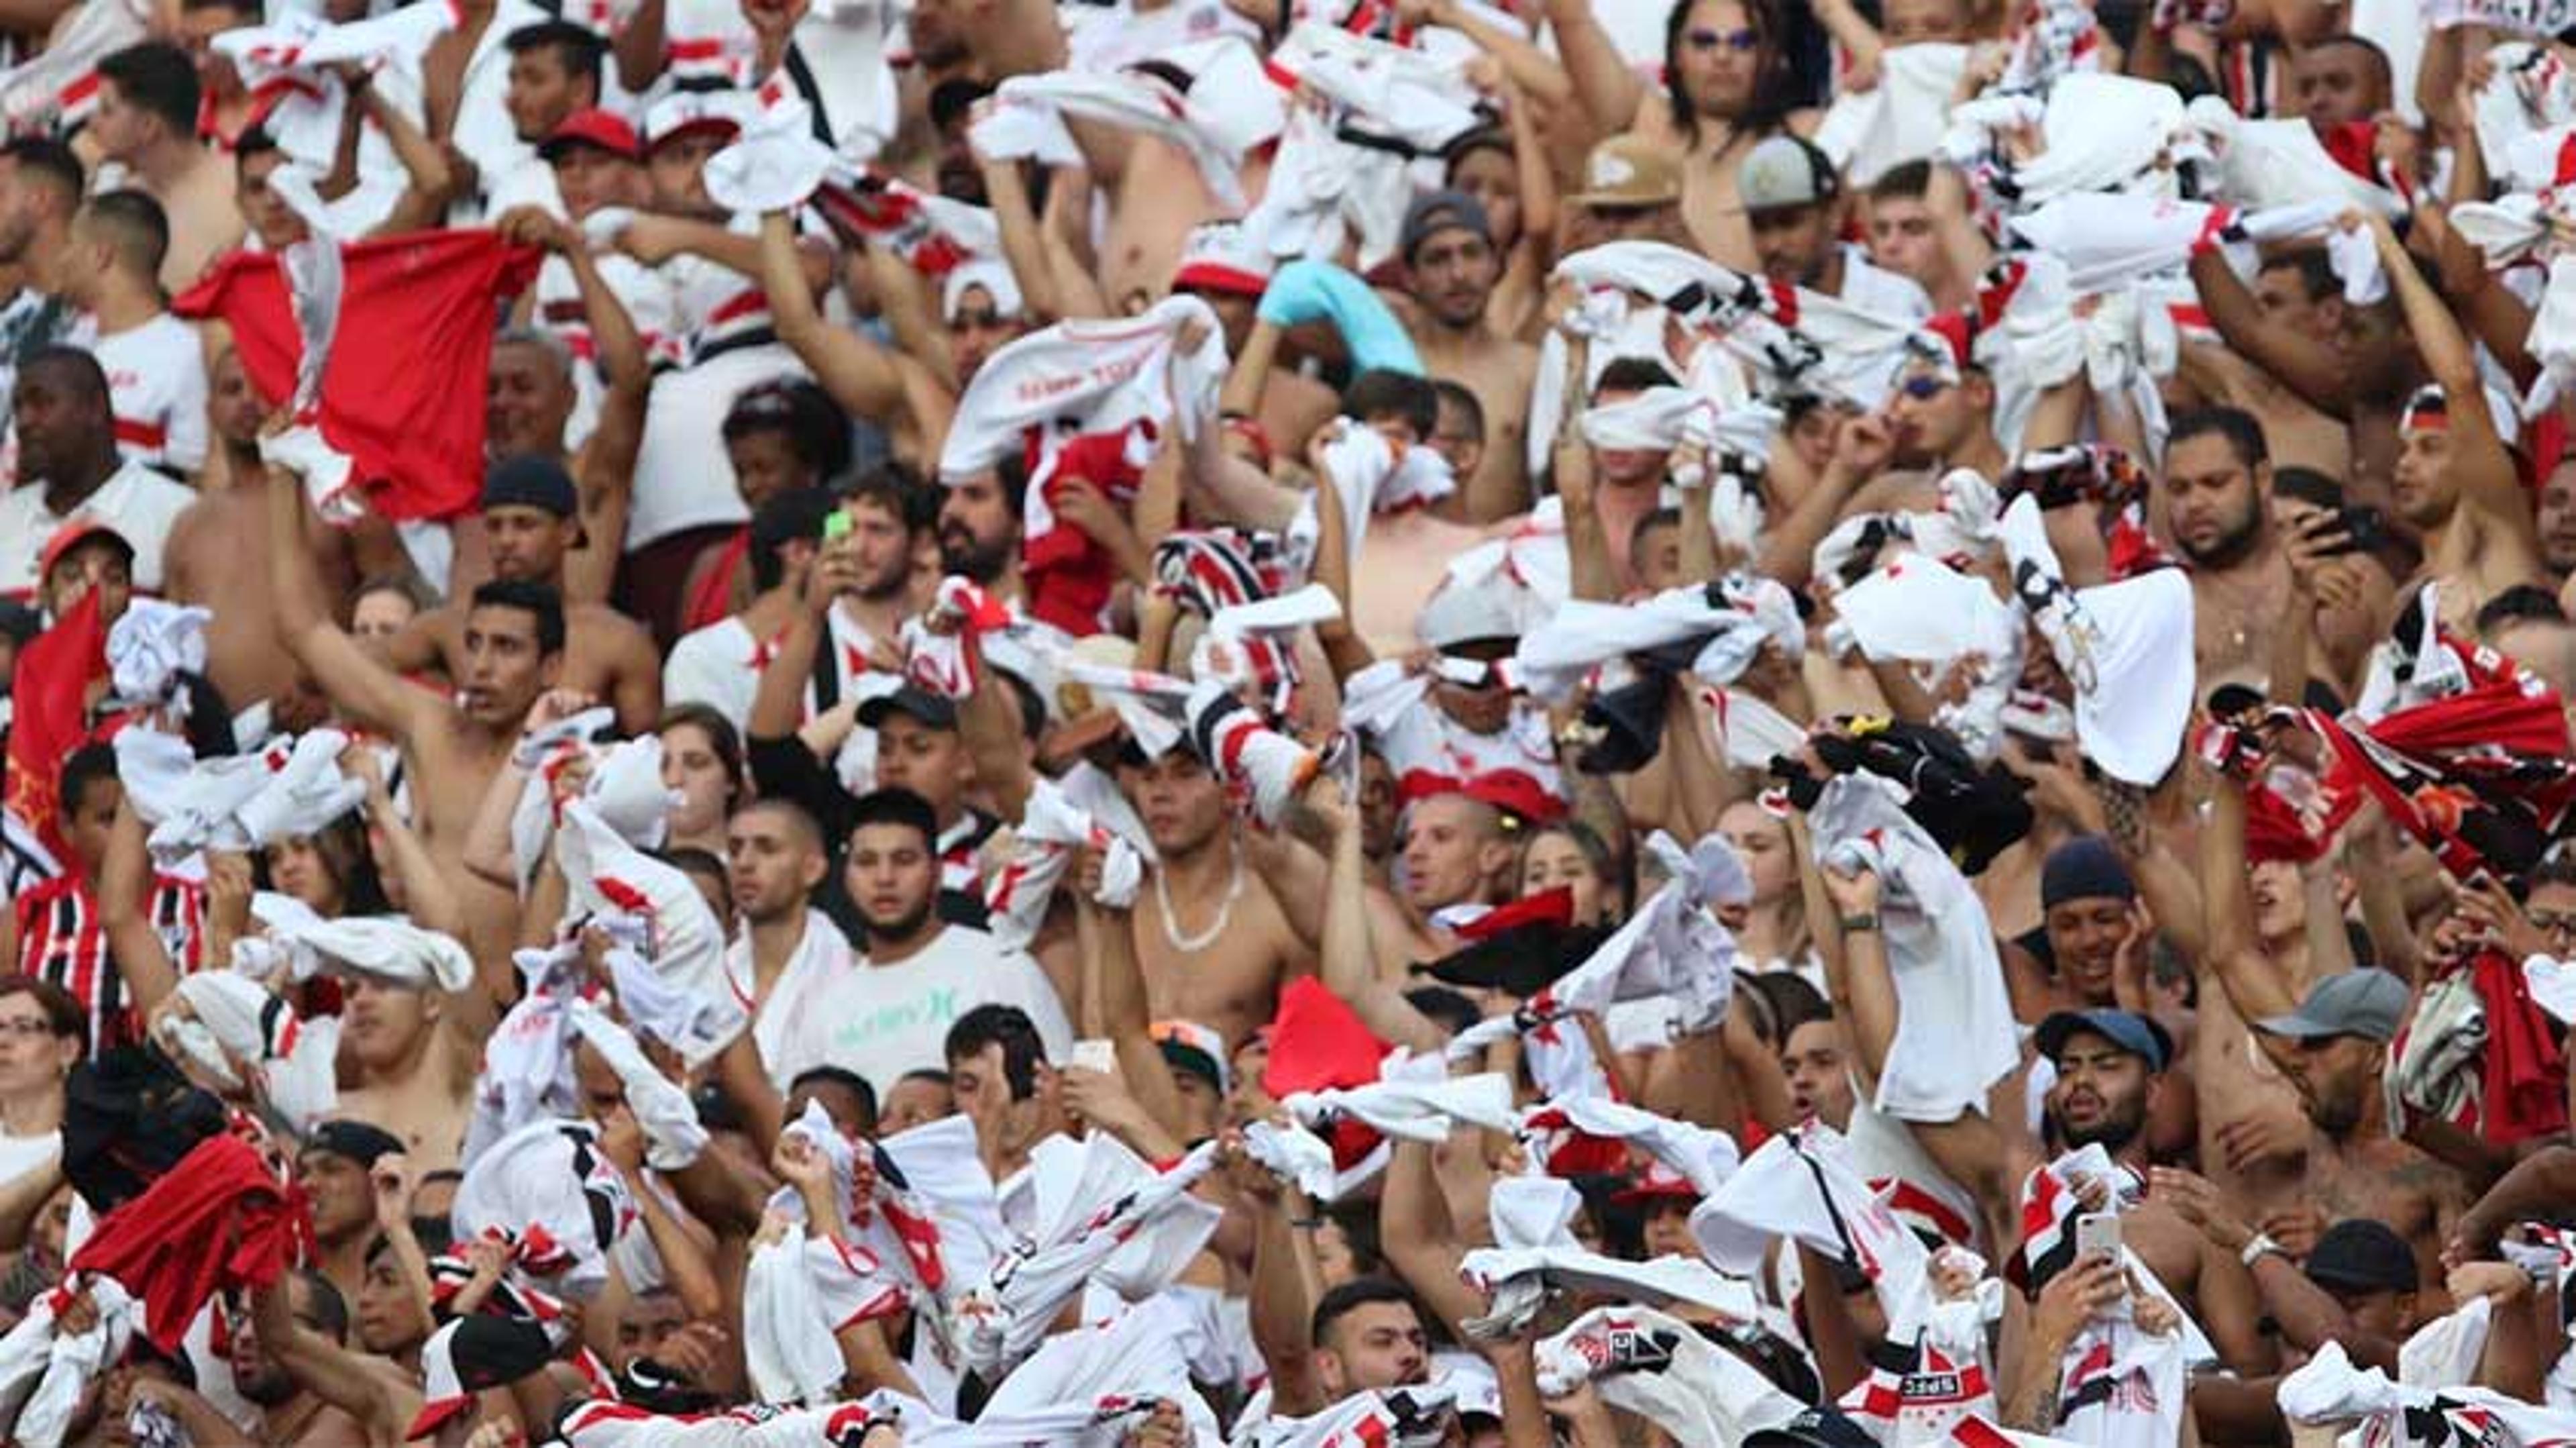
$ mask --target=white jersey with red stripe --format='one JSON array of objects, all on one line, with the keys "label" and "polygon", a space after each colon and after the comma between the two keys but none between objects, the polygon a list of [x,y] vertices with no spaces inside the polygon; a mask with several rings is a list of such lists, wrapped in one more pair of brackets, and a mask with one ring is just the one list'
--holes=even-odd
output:
[{"label": "white jersey with red stripe", "polygon": [[[726,266],[691,253],[665,261],[660,270],[673,295],[674,327],[673,348],[691,364],[713,353],[774,338],[774,325],[761,284]],[[749,235],[758,219],[747,216],[736,217],[727,230]]]},{"label": "white jersey with red stripe", "polygon": [[1456,780],[1507,769],[1529,774],[1549,795],[1563,800],[1565,791],[1545,708],[1526,697],[1514,699],[1505,729],[1492,735],[1472,733],[1432,702],[1408,711],[1379,731],[1375,742],[1400,784],[1411,775],[1442,776]]},{"label": "white jersey with red stripe", "polygon": [[1974,1195],[1942,1173],[1902,1121],[1873,1110],[1862,1093],[1857,1093],[1846,1131],[1854,1165],[1873,1189],[1887,1195],[1890,1210],[1920,1235],[1928,1231],[1953,1244],[1984,1254],[1981,1213]]},{"label": "white jersey with red stripe", "polygon": [[[604,386],[597,363],[597,346],[569,264],[559,257],[548,257],[539,271],[534,289],[533,325],[562,339],[574,358],[575,406],[566,426],[566,445],[576,449],[586,442],[596,423]],[[671,289],[660,273],[621,253],[600,253],[593,259],[601,279],[625,308],[642,341],[649,362],[668,361],[677,323]]]},{"label": "white jersey with red stripe", "polygon": [[140,325],[113,334],[97,335],[93,325],[83,327],[73,340],[92,351],[107,378],[121,455],[134,461],[190,474],[202,467],[208,454],[208,386],[202,347],[196,328],[165,312]]}]

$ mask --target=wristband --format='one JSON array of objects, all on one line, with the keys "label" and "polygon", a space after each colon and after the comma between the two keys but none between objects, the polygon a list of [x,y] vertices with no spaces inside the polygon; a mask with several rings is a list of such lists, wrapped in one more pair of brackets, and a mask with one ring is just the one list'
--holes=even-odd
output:
[{"label": "wristband", "polygon": [[1880,916],[1875,910],[1861,913],[1841,916],[1839,922],[1842,930],[1846,933],[1875,932],[1880,929]]},{"label": "wristband", "polygon": [[2267,1255],[2280,1255],[2286,1259],[2288,1255],[2278,1242],[2266,1234],[2259,1232],[2249,1239],[2240,1253],[2240,1260],[2249,1268],[2253,1267],[2260,1258]]}]

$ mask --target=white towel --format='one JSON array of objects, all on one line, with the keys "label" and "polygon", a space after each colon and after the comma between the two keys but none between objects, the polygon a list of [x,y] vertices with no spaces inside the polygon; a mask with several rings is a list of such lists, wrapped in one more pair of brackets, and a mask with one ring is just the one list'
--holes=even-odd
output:
[{"label": "white towel", "polygon": [[1691,663],[1692,673],[1719,687],[1734,683],[1768,645],[1794,661],[1804,655],[1805,628],[1787,591],[1771,579],[1741,573],[1707,584],[1670,589],[1640,602],[1618,605],[1571,599],[1536,629],[1524,633],[1514,653],[1522,684],[1533,696],[1557,705],[1566,702],[1595,668],[1614,659],[1657,650],[1696,639],[1706,639]]},{"label": "white towel", "polygon": [[1543,1132],[1568,1129],[1589,1136],[1624,1141],[1644,1151],[1688,1180],[1703,1197],[1713,1193],[1741,1163],[1741,1151],[1733,1137],[1724,1131],[1676,1120],[1595,1093],[1554,1098],[1537,1104],[1523,1114],[1519,1132],[1525,1141]]},{"label": "white towel", "polygon": [[264,977],[282,964],[296,983],[322,973],[370,976],[412,989],[457,993],[472,983],[473,959],[453,938],[395,917],[363,916],[326,920],[284,896],[263,895],[254,898],[254,916],[267,925],[266,936],[236,941],[234,967]]},{"label": "white towel", "polygon": [[1249,98],[1277,103],[1275,91],[1261,79],[1257,58],[1242,41],[1229,39],[1220,49],[1210,48],[1187,90],[1179,92],[1160,78],[1136,70],[1107,73],[1064,71],[1012,76],[996,91],[997,114],[977,122],[973,129],[978,150],[997,159],[1032,158],[1059,164],[1068,153],[1079,160],[1068,136],[1058,141],[1064,118],[1089,120],[1152,136],[1172,144],[1191,158],[1211,194],[1230,211],[1246,205],[1238,170],[1246,150],[1276,134],[1286,115],[1281,109],[1266,136],[1225,114],[1225,105]]},{"label": "white towel", "polygon": [[1715,1267],[1741,1277],[1759,1273],[1775,1240],[1785,1237],[1857,1269],[1870,1280],[1889,1321],[1888,1338],[1908,1341],[1920,1330],[1931,1308],[1930,1256],[1920,1240],[1863,1181],[1844,1138],[1823,1124],[1811,1124],[1766,1140],[1690,1217],[1690,1230]]},{"label": "white towel", "polygon": [[205,625],[213,616],[209,609],[168,603],[158,599],[135,596],[109,630],[105,645],[115,697],[126,703],[152,705],[168,702],[179,685],[181,672],[202,676],[206,667]]},{"label": "white towel", "polygon": [[2006,511],[2001,535],[2014,566],[2017,592],[2076,689],[2075,721],[2082,751],[2113,778],[2144,787],[2161,781],[2179,753],[2194,704],[2194,598],[2188,577],[2178,569],[2158,569],[2120,582],[2082,589],[2067,587],[2035,495],[2024,493]]},{"label": "white towel", "polygon": [[2323,147],[2312,124],[2304,117],[2262,120],[2243,120],[2219,96],[2203,95],[2189,105],[2190,119],[2207,138],[2217,161],[2218,195],[2241,206],[2261,208],[2320,202],[2341,210],[2358,209],[2392,217],[2406,210],[2406,199],[2343,168]]},{"label": "white towel", "polygon": [[1878,83],[1866,91],[1846,91],[1834,100],[1814,133],[1813,143],[1833,161],[1853,188],[1865,188],[1898,164],[1934,156],[1946,126],[1951,97],[1967,64],[1968,46],[1935,41],[1890,47],[1881,52]]},{"label": "white towel", "polygon": [[248,977],[229,971],[203,971],[180,978],[176,993],[189,1004],[194,1019],[164,1016],[165,1044],[186,1055],[227,1085],[244,1085],[232,1061],[252,1069],[267,1103],[294,1129],[301,1131],[338,1113],[335,1066],[341,1025],[336,1016],[300,1020],[289,1004]]},{"label": "white towel", "polygon": [[631,920],[644,928],[632,947],[684,1006],[674,1010],[653,1010],[654,1001],[622,989],[630,1015],[679,1052],[692,1069],[706,1064],[749,1024],[748,1014],[736,999],[725,975],[725,943],[720,925],[695,884],[683,872],[634,848],[584,800],[565,805],[556,853],[568,887],[567,923],[586,917]]},{"label": "white towel", "polygon": [[1142,881],[1143,860],[1132,844],[1097,823],[1071,803],[1052,782],[1041,778],[1033,786],[1022,819],[1011,835],[1012,846],[1000,869],[984,883],[991,932],[1006,947],[1019,948],[1034,938],[1053,893],[1081,848],[1104,850],[1101,902],[1122,909],[1133,904]]},{"label": "white towel", "polygon": [[[607,1281],[609,1251],[640,1219],[620,1173],[598,1144],[598,1128],[584,1121],[540,1121],[507,1136],[467,1167],[451,1212],[459,1239],[497,1232],[528,1246],[521,1267],[542,1290],[586,1301]],[[539,1242],[550,1244],[551,1251],[536,1252]]]},{"label": "white towel", "polygon": [[[37,1295],[25,1315],[0,1342],[0,1402],[14,1407],[13,1441],[34,1448],[61,1448],[86,1392],[108,1364],[122,1358],[134,1334],[144,1326],[142,1305],[112,1278],[80,1272],[54,1290]],[[87,1333],[65,1336],[58,1329],[58,1316],[81,1290],[87,1292],[99,1320]]]},{"label": "white towel", "polygon": [[1884,945],[1901,1015],[1873,1103],[1877,1109],[1902,1120],[1938,1122],[1985,1110],[1988,1090],[2020,1065],[2020,1041],[1989,922],[1975,891],[1937,843],[1904,811],[1900,786],[1872,774],[1838,776],[1827,784],[1809,819],[1818,865],[1827,869],[1864,865],[1880,874]]},{"label": "white towel", "polygon": [[1749,1364],[1704,1339],[1695,1327],[1650,1308],[1616,1305],[1590,1310],[1566,1329],[1538,1343],[1535,1358],[1540,1393],[1558,1397],[1591,1383],[1610,1406],[1648,1419],[1678,1443],[1698,1445],[1741,1444],[1754,1433],[1779,1426],[1806,1410],[1808,1405],[1779,1390]]},{"label": "white towel", "polygon": [[1495,1072],[1456,1078],[1417,1079],[1401,1075],[1354,1087],[1293,1093],[1280,1103],[1299,1123],[1318,1128],[1346,1115],[1385,1135],[1433,1143],[1445,1141],[1460,1124],[1507,1131],[1515,1125],[1509,1080]]}]

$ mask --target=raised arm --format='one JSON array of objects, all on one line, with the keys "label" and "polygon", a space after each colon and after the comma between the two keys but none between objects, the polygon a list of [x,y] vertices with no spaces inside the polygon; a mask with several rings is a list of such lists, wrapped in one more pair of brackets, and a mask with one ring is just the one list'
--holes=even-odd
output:
[{"label": "raised arm", "polygon": [[2472,346],[2444,298],[2427,282],[2385,218],[2373,215],[2367,219],[2385,271],[2400,304],[2408,332],[2433,379],[2445,391],[2451,466],[2464,498],[2503,527],[2535,577],[2540,573],[2540,550],[2534,517],[2522,494],[2517,469],[2491,414]]},{"label": "raised arm", "polygon": [[441,707],[433,695],[408,683],[361,650],[330,616],[305,538],[307,510],[300,478],[291,484],[267,488],[271,590],[282,640],[346,720],[406,744],[420,732],[436,726]]},{"label": "raised arm", "polygon": [[282,1278],[252,1292],[253,1321],[262,1347],[297,1384],[366,1425],[375,1442],[402,1442],[419,1405],[419,1394],[397,1390],[391,1379],[369,1368],[366,1359],[304,1327],[289,1308],[287,1283]]},{"label": "raised arm", "polygon": [[1635,126],[1651,95],[1646,85],[1628,64],[1594,12],[1591,0],[1546,0],[1545,15],[1575,94],[1594,136],[1624,131]]},{"label": "raised arm", "polygon": [[[2292,1012],[2298,1003],[2255,943],[2245,858],[2246,808],[2243,785],[2231,776],[2220,774],[2202,836],[2201,868],[2208,937],[2203,968],[2215,975],[2240,1017],[2249,1023]],[[2273,1036],[2258,1031],[2252,1036],[2278,1064],[2286,1061],[2287,1051]]]},{"label": "raised arm", "polygon": [[132,1009],[146,1018],[175,991],[178,975],[162,938],[149,919],[149,897],[153,882],[144,828],[129,796],[121,800],[113,823],[97,886],[98,910],[109,953],[132,998]]},{"label": "raised arm", "polygon": [[806,278],[787,213],[777,211],[763,216],[760,275],[778,336],[812,371],[825,389],[849,414],[880,423],[890,422],[905,406],[903,382],[890,356],[872,341],[829,323],[818,308]]},{"label": "raised arm", "polygon": [[365,118],[383,132],[405,174],[406,184],[383,222],[369,232],[369,236],[389,236],[436,227],[458,192],[457,175],[444,153],[406,112],[372,84],[367,72],[360,70],[349,87]]},{"label": "raised arm", "polygon": [[608,599],[622,553],[652,378],[644,342],[627,309],[600,274],[586,238],[576,227],[530,207],[501,218],[502,233],[539,244],[565,260],[572,272],[605,381],[596,423],[577,460],[578,506],[585,540],[564,560],[565,604],[600,603]]},{"label": "raised arm", "polygon": [[2298,394],[2307,403],[2340,419],[2350,420],[2352,403],[2346,366],[2330,348],[2264,316],[2259,302],[2235,274],[2223,254],[2213,249],[2191,259],[2188,271],[2211,322],[2228,346]]}]

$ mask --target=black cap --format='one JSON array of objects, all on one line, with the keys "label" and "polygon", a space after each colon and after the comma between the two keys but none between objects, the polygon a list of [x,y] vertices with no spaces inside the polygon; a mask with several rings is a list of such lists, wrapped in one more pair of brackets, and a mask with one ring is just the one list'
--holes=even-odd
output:
[{"label": "black cap", "polygon": [[2408,1242],[2385,1223],[2370,1219],[2349,1219],[2334,1224],[2320,1236],[2305,1262],[2305,1272],[2314,1283],[2332,1289],[2366,1292],[2381,1291],[2405,1293],[2420,1290],[2418,1262]]},{"label": "black cap", "polygon": [[1742,1448],[1877,1448],[1877,1440],[1849,1417],[1832,1408],[1810,1408],[1782,1424],[1752,1433],[1743,1442]]},{"label": "black cap", "polygon": [[41,616],[33,609],[16,600],[0,600],[0,635],[23,647],[44,630]]},{"label": "black cap", "polygon": [[308,1136],[304,1148],[305,1152],[326,1152],[344,1157],[364,1168],[371,1168],[377,1159],[385,1155],[406,1151],[403,1141],[388,1131],[364,1121],[342,1119],[322,1123]]},{"label": "black cap", "polygon": [[539,509],[561,518],[573,518],[578,512],[578,493],[570,474],[557,460],[534,454],[521,454],[501,460],[486,473],[481,502],[485,510],[505,506],[521,506]]},{"label": "black cap", "polygon": [[1490,220],[1482,204],[1469,194],[1458,190],[1443,190],[1418,196],[1408,208],[1401,227],[1399,242],[1400,255],[1409,263],[1421,244],[1441,230],[1464,229],[1491,243],[1492,235]]},{"label": "black cap", "polygon": [[1566,926],[1547,921],[1533,921],[1497,930],[1420,969],[1433,978],[1449,984],[1496,989],[1525,999],[1557,980],[1595,954],[1610,933],[1605,928]]},{"label": "black cap", "polygon": [[877,729],[893,714],[902,713],[933,729],[952,730],[957,729],[957,706],[954,700],[910,684],[904,684],[891,692],[873,697],[862,703],[856,711],[856,722],[863,727]]}]

